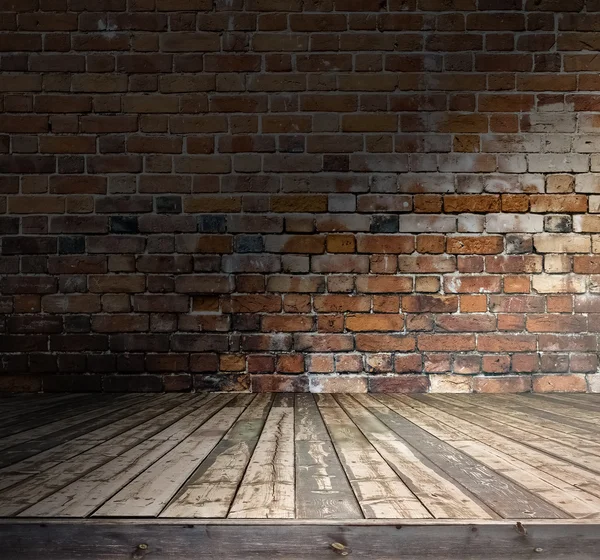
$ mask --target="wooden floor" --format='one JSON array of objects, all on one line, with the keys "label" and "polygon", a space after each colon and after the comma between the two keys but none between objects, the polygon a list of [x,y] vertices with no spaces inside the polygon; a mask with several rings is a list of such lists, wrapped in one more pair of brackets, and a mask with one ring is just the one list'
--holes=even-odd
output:
[{"label": "wooden floor", "polygon": [[128,518],[357,520],[362,519],[473,520],[600,520],[600,395],[437,395],[170,394],[164,395],[104,395],[16,396],[0,398],[0,518]]}]

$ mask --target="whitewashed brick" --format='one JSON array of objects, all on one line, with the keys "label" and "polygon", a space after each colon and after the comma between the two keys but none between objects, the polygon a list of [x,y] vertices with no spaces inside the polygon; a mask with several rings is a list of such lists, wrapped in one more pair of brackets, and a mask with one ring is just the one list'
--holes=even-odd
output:
[{"label": "whitewashed brick", "polygon": [[492,172],[496,171],[497,165],[496,156],[491,154],[457,154],[441,154],[439,157],[439,169],[443,172]]},{"label": "whitewashed brick", "polygon": [[556,254],[549,254],[544,256],[544,271],[547,273],[563,273],[570,272],[571,268],[571,260],[568,255]]},{"label": "whitewashed brick", "polygon": [[600,135],[594,135],[588,134],[581,136],[577,136],[573,138],[573,151],[581,153],[595,153],[600,152]]},{"label": "whitewashed brick", "polygon": [[370,194],[366,195],[361,195],[358,197],[357,208],[359,212],[383,212],[387,213],[392,212],[410,212],[412,209],[412,200],[410,196],[406,195],[389,195],[379,194],[373,195]]},{"label": "whitewashed brick", "polygon": [[282,271],[292,273],[304,273],[309,271],[310,267],[310,257],[302,255],[282,255]]},{"label": "whitewashed brick", "polygon": [[435,154],[409,154],[409,167],[412,172],[433,172],[437,170],[438,166],[438,156]]},{"label": "whitewashed brick", "polygon": [[536,153],[541,151],[541,136],[532,134],[491,134],[487,135],[482,135],[482,151],[490,153],[502,153],[506,152],[508,153],[529,152]]},{"label": "whitewashed brick", "polygon": [[542,146],[541,151],[547,153],[567,153],[571,151],[571,136],[564,134],[548,134],[543,137]]},{"label": "whitewashed brick", "polygon": [[528,122],[521,128],[531,132],[546,132],[550,133],[567,132],[575,132],[576,126],[576,113],[558,113],[552,112],[544,113],[536,112],[528,114],[526,118]]},{"label": "whitewashed brick", "polygon": [[472,390],[472,378],[469,376],[443,374],[439,375],[432,374],[429,376],[430,382],[430,392],[435,393],[470,393]]},{"label": "whitewashed brick", "polygon": [[586,378],[588,385],[589,391],[592,393],[600,393],[600,374],[597,373],[593,374],[586,374]]},{"label": "whitewashed brick", "polygon": [[588,202],[589,212],[592,213],[600,213],[600,195],[592,195],[588,197]]},{"label": "whitewashed brick", "polygon": [[450,193],[454,192],[454,176],[450,174],[402,174],[397,177],[397,191],[403,193]]},{"label": "whitewashed brick", "polygon": [[530,172],[541,172],[545,173],[552,172],[586,172],[589,168],[589,156],[582,154],[528,154],[528,164]]},{"label": "whitewashed brick", "polygon": [[468,214],[462,214],[458,216],[458,233],[479,233],[484,231],[485,219],[484,215]]},{"label": "whitewashed brick", "polygon": [[527,161],[525,155],[521,154],[498,154],[498,170],[503,173],[523,173],[527,171]]},{"label": "whitewashed brick", "polygon": [[342,212],[354,212],[356,209],[356,196],[349,194],[331,194],[328,199],[328,208],[329,212],[337,213]]},{"label": "whitewashed brick", "polygon": [[591,243],[590,237],[586,235],[564,234],[555,234],[548,233],[542,234],[534,235],[534,246],[536,251],[540,253],[590,253]]},{"label": "whitewashed brick", "polygon": [[409,214],[400,216],[400,223],[399,232],[431,233],[440,233],[455,232],[457,228],[456,218],[452,216],[440,215],[422,215]]},{"label": "whitewashed brick", "polygon": [[539,293],[582,293],[586,292],[586,276],[570,274],[571,275],[550,275],[543,274],[532,276],[532,288]]},{"label": "whitewashed brick", "polygon": [[600,193],[600,175],[593,173],[589,173],[585,174],[575,175],[575,192],[580,193]]},{"label": "whitewashed brick", "polygon": [[369,231],[370,227],[370,222],[371,216],[366,214],[363,215],[354,213],[355,214],[337,214],[329,216],[325,215],[317,215],[316,222],[317,230],[323,232],[348,231],[361,232]]},{"label": "whitewashed brick", "polygon": [[511,232],[532,233],[544,231],[544,223],[543,216],[530,214],[516,214],[500,213],[498,214],[488,214],[486,217],[486,231],[489,233],[502,233]]}]

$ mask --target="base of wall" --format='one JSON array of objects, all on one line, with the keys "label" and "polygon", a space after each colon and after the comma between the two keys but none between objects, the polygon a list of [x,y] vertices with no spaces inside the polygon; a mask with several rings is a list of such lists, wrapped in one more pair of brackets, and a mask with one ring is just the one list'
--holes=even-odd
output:
[{"label": "base of wall", "polygon": [[600,393],[600,374],[552,374],[480,376],[450,374],[361,375],[277,374],[217,373],[192,374],[179,373],[175,374],[124,374],[120,375],[76,374],[37,375],[25,374],[0,376],[0,393],[115,392],[256,392],[367,393],[524,393],[528,392],[541,393],[565,392],[574,393]]}]

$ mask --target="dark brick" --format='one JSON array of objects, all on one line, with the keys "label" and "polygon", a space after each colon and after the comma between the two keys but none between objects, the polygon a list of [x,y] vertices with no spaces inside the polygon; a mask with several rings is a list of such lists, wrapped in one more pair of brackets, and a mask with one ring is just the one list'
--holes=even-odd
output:
[{"label": "dark brick", "polygon": [[164,213],[168,214],[181,213],[182,211],[182,201],[181,197],[177,196],[160,196],[156,198],[156,209],[157,213]]},{"label": "dark brick", "polygon": [[224,233],[227,229],[227,225],[226,216],[222,215],[206,215],[202,216],[198,216],[198,232],[215,233]]},{"label": "dark brick", "polygon": [[85,236],[62,236],[58,238],[58,250],[59,254],[80,254],[85,252]]},{"label": "dark brick", "polygon": [[111,233],[122,234],[133,234],[138,233],[138,221],[137,217],[133,216],[114,216],[110,218],[110,229]]},{"label": "dark brick", "polygon": [[396,215],[374,215],[371,219],[370,231],[373,233],[395,233],[399,231],[399,217]]}]

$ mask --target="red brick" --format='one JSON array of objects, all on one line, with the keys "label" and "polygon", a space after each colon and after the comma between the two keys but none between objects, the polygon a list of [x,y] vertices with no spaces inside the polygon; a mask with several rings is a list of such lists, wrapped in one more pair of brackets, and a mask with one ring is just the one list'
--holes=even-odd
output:
[{"label": "red brick", "polygon": [[584,375],[570,374],[572,375],[537,375],[533,377],[533,391],[542,393],[557,392],[586,392],[587,388],[585,377]]},{"label": "red brick", "polygon": [[528,376],[500,376],[496,377],[475,377],[473,380],[473,390],[477,393],[518,393],[529,392],[531,389],[531,378]]},{"label": "red brick", "polygon": [[374,376],[369,378],[369,392],[378,393],[424,393],[428,391],[429,387],[429,380],[427,376],[423,375],[400,375],[398,376]]}]

